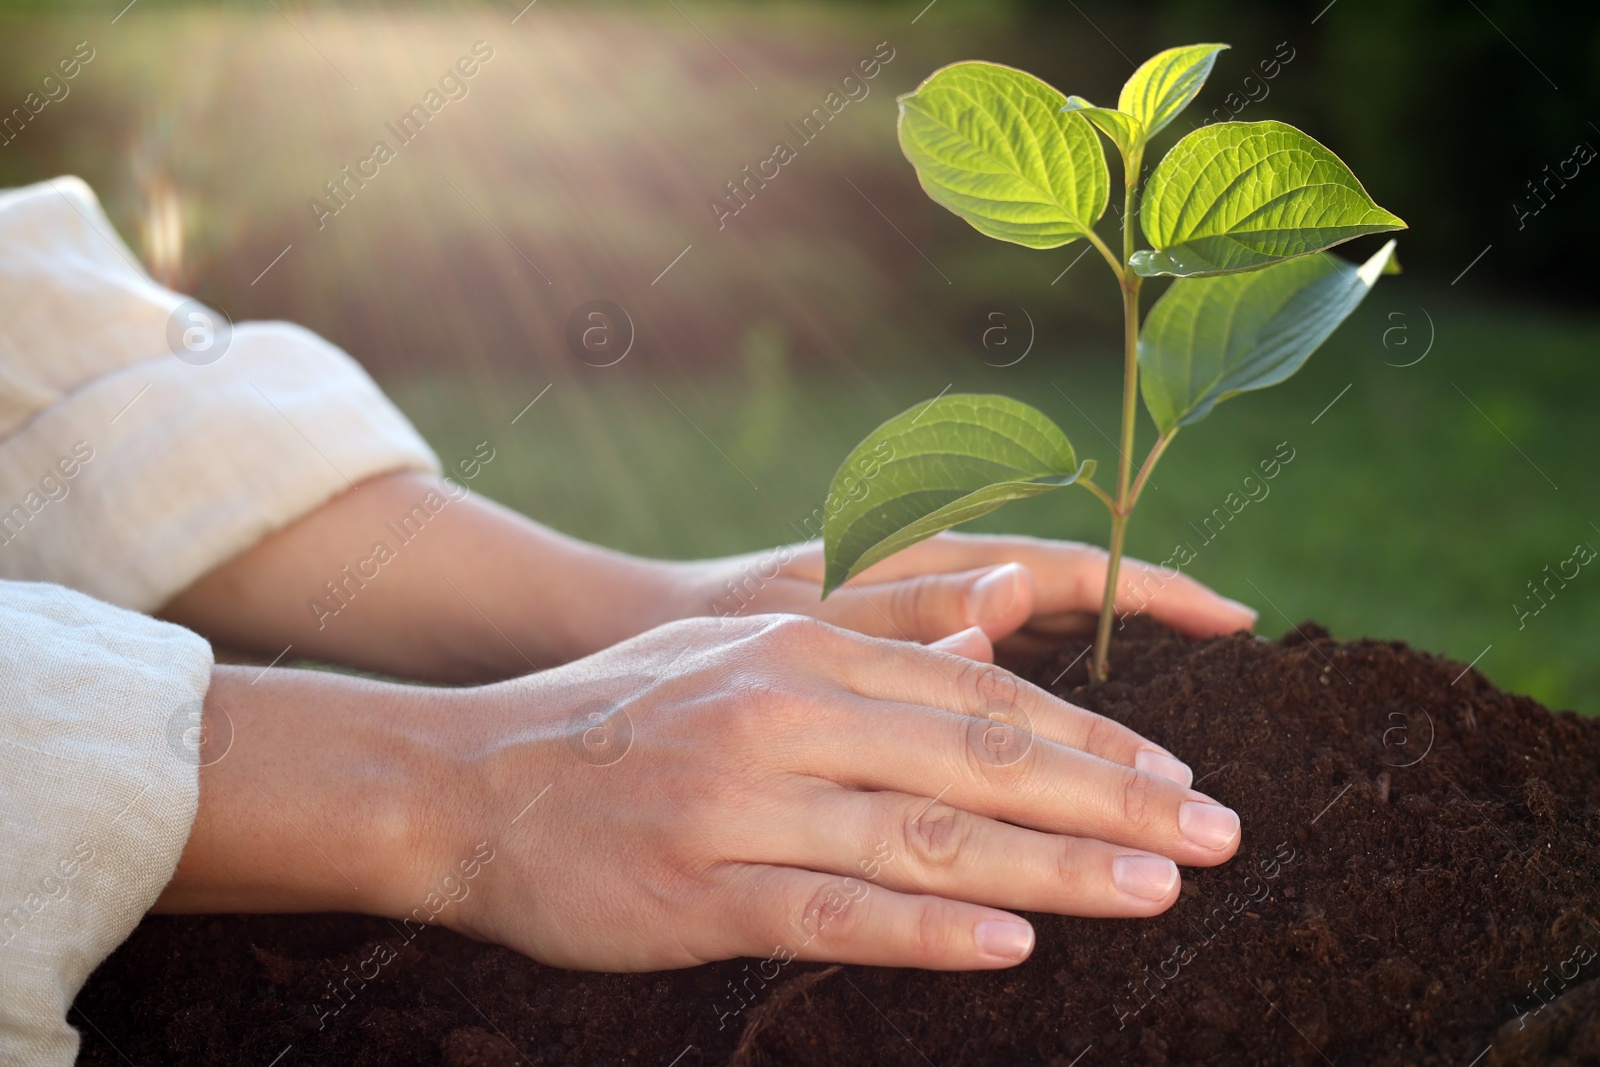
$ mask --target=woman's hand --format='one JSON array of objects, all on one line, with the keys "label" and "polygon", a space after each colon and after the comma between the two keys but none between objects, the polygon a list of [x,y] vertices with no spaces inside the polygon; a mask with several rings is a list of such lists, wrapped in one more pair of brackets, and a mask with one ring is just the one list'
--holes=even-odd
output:
[{"label": "woman's hand", "polygon": [[998,668],[937,650],[866,637],[793,615],[673,623],[570,666],[490,687],[493,708],[459,724],[467,743],[461,767],[438,790],[456,798],[442,840],[491,843],[496,855],[469,896],[440,916],[447,925],[561,966],[614,970],[666,969],[739,955],[954,969],[1004,967],[1023,960],[1033,948],[1032,927],[1003,908],[1103,917],[1142,917],[1164,911],[1179,895],[1178,863],[1211,866],[1232,857],[1239,843],[1238,817],[1188,786],[1193,774],[1169,753],[1110,720],[1064,703]]},{"label": "woman's hand", "polygon": [[[683,565],[679,596],[684,614],[747,615],[764,612],[802,613],[868,635],[926,642],[974,625],[1013,652],[1050,648],[1064,634],[1091,634],[1103,595],[1108,554],[1095,546],[1014,536],[969,535],[949,532],[919,543],[874,566],[824,601],[820,598],[824,564],[822,545],[815,541],[742,556]],[[1211,636],[1254,628],[1254,610],[1219,595],[1192,578],[1126,557],[1120,569],[1117,609],[1123,613],[1149,612],[1153,618],[1191,636]]]},{"label": "woman's hand", "polygon": [[[166,606],[161,614],[228,648],[254,652],[266,660],[291,654],[409,678],[453,682],[497,680],[581,658],[676,618],[801,613],[868,635],[925,643],[974,625],[1015,652],[1048,645],[1063,633],[1091,630],[1103,590],[1107,554],[1091,546],[1018,537],[941,534],[880,563],[823,602],[821,545],[815,542],[736,557],[684,563],[641,559],[571,539],[473,494],[455,500],[435,478],[407,473],[377,477],[336,498],[206,575]],[[1119,611],[1144,612],[1188,634],[1207,636],[1253,627],[1256,614],[1186,577],[1125,558],[1119,584]],[[401,545],[394,533],[397,517],[420,514],[434,514],[413,539]],[[379,544],[393,550],[392,563],[375,563]]]},{"label": "woman's hand", "polygon": [[1240,844],[1238,817],[1188,786],[1192,773],[1167,752],[1111,721],[1061,702],[1000,669],[939,650],[863,636],[797,616],[678,621],[569,666],[488,687],[455,690],[395,685],[318,672],[216,667],[203,718],[199,813],[175,876],[158,903],[158,911],[360,911],[396,919],[410,936],[427,923],[443,924],[560,966],[622,970],[669,968],[742,955],[942,968],[996,968],[1018,963],[1033,949],[1032,928],[1004,908],[1104,917],[1148,917],[1170,907],[1180,890],[1177,863],[1208,866],[1228,860]]}]

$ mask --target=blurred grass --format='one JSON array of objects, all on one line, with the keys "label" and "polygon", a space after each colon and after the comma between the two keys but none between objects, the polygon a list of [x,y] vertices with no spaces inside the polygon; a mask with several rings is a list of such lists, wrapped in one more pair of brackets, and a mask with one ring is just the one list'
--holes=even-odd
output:
[{"label": "blurred grass", "polygon": [[[1487,309],[1431,292],[1403,277],[1387,280],[1301,374],[1279,388],[1238,398],[1179,437],[1158,469],[1130,530],[1131,551],[1147,559],[1166,560],[1180,540],[1198,552],[1186,572],[1261,610],[1261,631],[1273,635],[1313,618],[1342,638],[1391,637],[1476,665],[1497,684],[1557,707],[1600,713],[1600,675],[1592,636],[1600,626],[1600,570],[1587,568],[1521,629],[1512,602],[1532,603],[1525,586],[1585,542],[1600,548],[1599,428],[1591,403],[1600,385],[1600,321],[1530,308]],[[556,386],[512,426],[508,421],[545,383],[508,384],[508,401],[487,412],[457,378],[394,382],[394,396],[450,461],[487,437],[500,453],[477,483],[482,492],[571,533],[651,556],[690,557],[746,550],[798,537],[844,453],[879,421],[944,389],[1001,392],[1035,404],[1063,424],[1082,453],[1111,466],[1119,381],[1114,352],[1041,345],[1014,368],[992,368],[974,330],[967,359],[933,361],[916,372],[893,365],[846,383],[790,364],[779,376],[770,365],[771,334],[755,331],[743,373],[659,381],[629,362]],[[1011,506],[971,527],[1105,542],[1105,514],[1086,493],[1068,491]],[[1282,441],[1295,450],[1264,499],[1248,505],[1207,543],[1201,524]],[[1429,337],[1424,308],[1438,328],[1432,351],[1416,366]],[[1140,455],[1152,434],[1144,424]]]},{"label": "blurred grass", "polygon": [[[1112,99],[1127,69],[1121,56],[1077,22],[1031,23],[1027,4],[945,0],[916,23],[926,4],[538,4],[512,25],[516,4],[237,3],[218,8],[143,0],[113,22],[105,4],[0,4],[0,99],[10,108],[81,38],[98,50],[70,89],[0,153],[0,184],[21,184],[72,171],[89,180],[136,251],[153,205],[174,194],[186,229],[172,280],[239,318],[291,318],[345,346],[386,386],[451,463],[487,437],[500,453],[474,485],[557,528],[636,552],[681,557],[746,550],[799,536],[845,451],[881,420],[944,389],[1004,392],[1058,417],[1082,452],[1111,467],[1118,381],[1114,288],[1093,256],[1074,268],[1076,246],[1041,254],[983,239],[928,201],[894,146],[894,98],[941,64],[976,55],[1033,70],[1094,100]],[[1401,234],[1401,260],[1448,262],[1450,269],[1386,279],[1355,319],[1287,386],[1232,401],[1175,443],[1132,525],[1132,551],[1160,561],[1183,539],[1199,550],[1188,572],[1261,609],[1265,633],[1314,617],[1342,637],[1396,637],[1477,665],[1497,683],[1552,704],[1600,713],[1600,676],[1590,636],[1600,621],[1600,575],[1586,570],[1521,630],[1512,603],[1582,540],[1600,546],[1597,319],[1536,306],[1468,299],[1446,284],[1486,239],[1470,226],[1433,225]],[[1234,40],[1196,107],[1209,111],[1283,34],[1305,51],[1249,118],[1293,118],[1311,101],[1339,100],[1360,66],[1321,66],[1304,18],[1290,10],[1219,14],[1203,6],[1084,3],[1096,23],[1132,53],[1191,39]],[[882,40],[898,50],[865,99],[851,104],[722,231],[706,205]],[[493,43],[495,60],[321,230],[307,206],[479,38]],[[1438,191],[1383,162],[1395,138],[1346,103],[1341,120],[1307,127],[1342,153],[1380,201],[1411,220]],[[573,357],[562,338],[568,314],[598,296],[620,302],[638,326],[638,346],[617,366],[597,369]],[[1089,495],[1071,491],[1010,507],[979,526],[1104,542],[1106,519]],[[1295,460],[1209,544],[1194,530],[1281,441],[1295,448]],[[1317,26],[1338,43],[1362,37],[1344,9]],[[1037,325],[1038,346],[1017,366],[1000,368],[1024,345],[1024,307]],[[1010,345],[986,351],[979,339],[1004,314]],[[1486,272],[1514,247],[1498,238]]]}]

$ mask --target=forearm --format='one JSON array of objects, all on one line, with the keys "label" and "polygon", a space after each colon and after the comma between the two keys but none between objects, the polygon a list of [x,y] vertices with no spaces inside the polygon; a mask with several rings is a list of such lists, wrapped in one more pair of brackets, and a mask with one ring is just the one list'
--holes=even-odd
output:
[{"label": "forearm", "polygon": [[452,500],[435,478],[407,473],[376,478],[337,498],[203,577],[166,606],[161,614],[223,645],[274,657],[291,645],[293,654],[389,674],[435,681],[464,682],[507,677],[581,657],[671,618],[680,568],[616,553],[560,534],[473,494]]},{"label": "forearm", "polygon": [[377,683],[329,673],[217,666],[205,701],[198,813],[176,873],[153,910],[171,912],[250,912],[347,911],[395,916],[404,915],[427,881],[440,835],[436,820],[442,788],[448,797],[450,719],[475,692]]}]

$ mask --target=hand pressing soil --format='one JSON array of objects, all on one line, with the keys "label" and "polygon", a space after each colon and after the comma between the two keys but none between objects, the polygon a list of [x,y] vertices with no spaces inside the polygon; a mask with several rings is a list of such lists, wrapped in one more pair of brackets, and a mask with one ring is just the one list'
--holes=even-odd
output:
[{"label": "hand pressing soil", "polygon": [[1246,840],[1231,863],[1187,871],[1180,902],[1158,919],[1111,921],[1031,915],[1039,940],[1031,960],[1009,972],[942,973],[734,961],[671,973],[612,975],[560,971],[447,932],[348,916],[151,918],[91,977],[69,1019],[84,1032],[82,1064],[639,1064],[692,1067],[708,1064],[1039,1064],[1054,1067],[1136,1064],[1526,1065],[1600,1062],[1600,724],[1498,692],[1473,670],[1387,642],[1337,643],[1308,623],[1276,643],[1240,636],[1196,642],[1136,619],[1118,636],[1111,681],[1089,688],[1079,642],[1014,668],[1064,698],[1117,719],[1187,760],[1201,788],[1242,815]]}]

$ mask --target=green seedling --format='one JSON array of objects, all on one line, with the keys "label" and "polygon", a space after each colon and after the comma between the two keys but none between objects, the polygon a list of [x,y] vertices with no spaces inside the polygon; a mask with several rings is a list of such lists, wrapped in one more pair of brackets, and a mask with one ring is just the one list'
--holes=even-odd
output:
[{"label": "green seedling", "polygon": [[[1106,489],[1093,481],[1094,460],[1080,461],[1064,432],[1032,406],[999,395],[949,394],[913,407],[876,428],[847,458],[834,477],[825,529],[825,597],[869,566],[909,545],[1016,500],[1070,485],[1084,486],[1110,513],[1109,561],[1091,669],[1094,679],[1105,679],[1117,584],[1128,522],[1154,467],[1181,429],[1206,417],[1222,400],[1287,380],[1355,308],[1383,273],[1397,273],[1393,240],[1358,267],[1324,251],[1358,236],[1405,228],[1402,220],[1376,205],[1346,165],[1313,138],[1280,121],[1228,122],[1200,127],[1178,140],[1139,188],[1146,147],[1198,94],[1224,44],[1200,44],[1161,51],[1131,75],[1113,110],[1066,95],[1021,70],[983,62],[961,62],[939,70],[899,101],[898,141],[928,196],[986,235],[1038,250],[1085,240],[1102,256],[1120,286],[1125,332],[1121,445],[1115,485]],[[1120,153],[1124,183],[1120,256],[1094,230],[1109,204],[1110,180],[1102,134]],[[1135,473],[1136,396],[1141,394],[1158,436]],[[1140,294],[1144,278],[1170,275],[1174,280],[1140,325]],[[1135,216],[1149,248],[1137,247]]]}]

